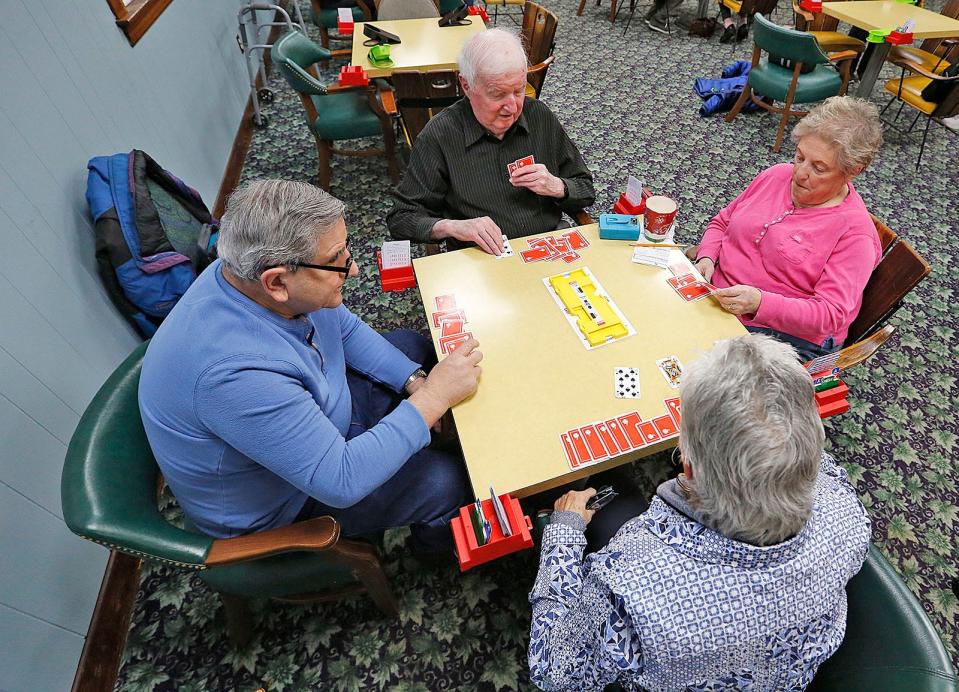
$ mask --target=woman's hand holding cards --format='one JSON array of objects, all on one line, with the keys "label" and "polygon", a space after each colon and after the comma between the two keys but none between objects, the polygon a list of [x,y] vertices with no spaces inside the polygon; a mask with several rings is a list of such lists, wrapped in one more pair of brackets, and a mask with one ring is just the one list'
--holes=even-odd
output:
[{"label": "woman's hand holding cards", "polygon": [[733,315],[753,315],[759,310],[763,293],[757,288],[745,285],[735,285],[725,288],[717,289],[712,295],[719,301],[722,308]]}]

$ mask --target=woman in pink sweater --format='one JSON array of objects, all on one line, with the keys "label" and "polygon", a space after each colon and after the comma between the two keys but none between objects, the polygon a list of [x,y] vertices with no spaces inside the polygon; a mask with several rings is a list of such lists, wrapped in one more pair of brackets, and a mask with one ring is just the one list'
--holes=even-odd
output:
[{"label": "woman in pink sweater", "polygon": [[715,294],[724,309],[740,318],[749,331],[768,333],[795,346],[801,357],[808,359],[840,348],[859,310],[864,287],[881,257],[879,238],[873,222],[851,181],[871,162],[882,142],[882,130],[876,107],[865,100],[834,96],[815,108],[796,125],[791,136],[797,147],[793,163],[777,164],[759,174],[742,193],[709,222],[698,250],[695,264],[705,278],[721,289]]}]

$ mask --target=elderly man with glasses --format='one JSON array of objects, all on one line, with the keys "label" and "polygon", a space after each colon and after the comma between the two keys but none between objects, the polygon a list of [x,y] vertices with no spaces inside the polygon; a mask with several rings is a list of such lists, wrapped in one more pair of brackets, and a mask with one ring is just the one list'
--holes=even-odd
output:
[{"label": "elderly man with glasses", "polygon": [[297,181],[261,180],[244,185],[231,196],[221,227],[218,259],[195,281],[157,331],[145,356],[139,391],[143,423],[160,468],[188,518],[204,533],[223,538],[260,531],[328,513],[340,521],[344,535],[364,534],[395,526],[412,525],[414,550],[433,554],[449,547],[448,521],[467,500],[467,484],[461,458],[431,446],[431,429],[449,408],[476,391],[481,356],[476,340],[468,341],[436,366],[429,341],[414,332],[377,333],[342,305],[345,279],[358,273],[348,247],[343,203],[318,188]]}]

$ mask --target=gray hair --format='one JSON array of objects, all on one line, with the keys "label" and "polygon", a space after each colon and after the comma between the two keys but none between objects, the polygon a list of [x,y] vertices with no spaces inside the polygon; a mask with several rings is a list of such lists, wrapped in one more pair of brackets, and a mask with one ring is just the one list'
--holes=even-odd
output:
[{"label": "gray hair", "polygon": [[837,160],[844,173],[851,175],[868,166],[878,152],[883,142],[882,126],[877,107],[872,103],[864,99],[842,96],[836,96],[827,99],[800,120],[791,133],[792,140],[797,143],[805,136],[814,135],[832,146],[837,152]]},{"label": "gray hair", "polygon": [[478,79],[488,79],[527,70],[527,57],[525,49],[517,34],[501,29],[491,29],[475,34],[462,48],[458,57],[458,63],[461,76],[471,87]]},{"label": "gray hair", "polygon": [[231,195],[222,218],[217,248],[220,259],[233,274],[244,280],[255,281],[266,268],[275,265],[292,265],[313,260],[319,236],[332,228],[345,213],[345,204],[320,188],[303,182],[269,179],[262,179],[249,182],[236,189]]},{"label": "gray hair", "polygon": [[814,401],[814,389],[808,372],[799,364],[793,348],[764,335],[752,334],[720,342],[711,352],[688,368],[681,390],[682,410],[680,445],[684,458],[692,467],[693,504],[719,532],[732,539],[756,545],[771,545],[785,540],[801,531],[811,514],[815,485],[825,434]]}]

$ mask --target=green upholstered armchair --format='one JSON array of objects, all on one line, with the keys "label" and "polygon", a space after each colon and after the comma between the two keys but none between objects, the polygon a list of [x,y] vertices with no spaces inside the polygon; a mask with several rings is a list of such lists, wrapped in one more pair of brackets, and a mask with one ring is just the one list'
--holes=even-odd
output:
[{"label": "green upholstered armchair", "polygon": [[[322,46],[330,50],[330,39],[352,42],[352,34],[341,34],[337,31],[338,23],[338,9],[333,3],[326,0],[310,0],[309,20],[319,29]],[[371,8],[374,0],[355,0],[350,8],[354,22],[367,22],[373,20],[373,12]],[[348,57],[352,51],[348,49],[343,49],[342,54]],[[342,51],[332,51],[333,55],[340,55]]]},{"label": "green upholstered armchair", "polygon": [[[831,59],[821,49],[811,34],[777,26],[758,13],[754,18],[754,48],[750,73],[742,94],[726,118],[726,122],[732,122],[749,99],[766,110],[782,116],[774,148],[777,153],[780,148],[789,116],[803,117],[807,112],[792,110],[793,104],[820,101],[832,96],[845,94],[849,79],[852,60],[858,55],[855,51],[846,51],[834,54]],[[781,109],[770,103],[768,99],[785,103]],[[770,59],[760,61],[763,52],[769,53]],[[783,68],[782,61],[792,66]]]},{"label": "green upholstered armchair", "polygon": [[198,532],[178,528],[167,521],[158,510],[157,496],[161,478],[142,424],[138,404],[138,384],[146,343],[138,347],[111,375],[84,412],[68,448],[61,480],[62,509],[67,526],[76,534],[122,553],[198,572],[200,577],[222,596],[232,640],[239,645],[250,639],[251,617],[245,601],[249,598],[272,598],[289,601],[327,600],[366,591],[383,613],[396,617],[396,605],[375,548],[367,542],[341,539],[339,524],[331,517],[323,517],[237,538],[215,539]]},{"label": "green upholstered armchair", "polygon": [[[330,190],[330,159],[332,154],[359,156],[386,155],[390,176],[394,183],[399,182],[399,170],[395,156],[395,139],[390,118],[381,103],[379,91],[381,83],[372,81],[366,86],[341,87],[337,85],[323,85],[318,80],[314,65],[330,58],[331,53],[297,31],[291,31],[280,38],[271,47],[272,64],[299,95],[307,116],[307,124],[315,138],[319,161],[318,179],[321,188]],[[376,136],[383,135],[386,149],[343,150],[333,148],[333,141]],[[386,94],[392,100],[392,91],[387,90]]]},{"label": "green upholstered armchair", "polygon": [[940,639],[919,602],[889,563],[875,546],[871,546],[862,569],[847,585],[848,609],[846,632],[841,646],[833,656],[822,665],[808,691],[817,692],[956,692],[957,680],[951,661]]}]

